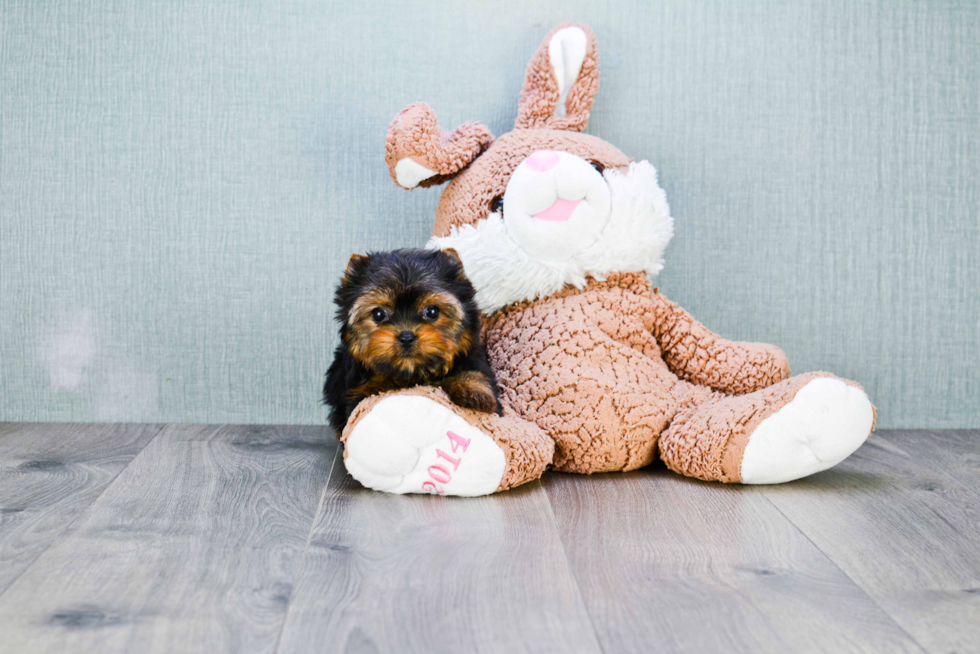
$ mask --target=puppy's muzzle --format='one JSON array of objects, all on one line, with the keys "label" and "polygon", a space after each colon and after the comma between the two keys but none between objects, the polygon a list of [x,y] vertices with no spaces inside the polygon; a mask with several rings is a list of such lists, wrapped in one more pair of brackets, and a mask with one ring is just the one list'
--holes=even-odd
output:
[{"label": "puppy's muzzle", "polygon": [[407,330],[403,330],[397,337],[398,342],[405,348],[412,346],[416,342],[417,338],[414,332]]}]

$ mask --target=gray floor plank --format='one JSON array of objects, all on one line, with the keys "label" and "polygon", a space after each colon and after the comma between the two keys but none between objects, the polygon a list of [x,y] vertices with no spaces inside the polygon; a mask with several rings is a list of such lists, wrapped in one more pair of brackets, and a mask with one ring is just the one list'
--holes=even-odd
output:
[{"label": "gray floor plank", "polygon": [[52,544],[70,533],[77,518],[105,489],[117,475],[143,448],[163,426],[159,425],[105,425],[2,423],[0,427],[0,595]]},{"label": "gray floor plank", "polygon": [[0,652],[67,652],[260,652],[273,650],[337,445],[326,428],[220,427],[170,426],[156,436],[92,505],[73,534],[53,545],[0,597]]},{"label": "gray floor plank", "polygon": [[976,492],[980,493],[980,430],[910,430],[884,432],[888,442],[895,445],[928,466],[946,473]]},{"label": "gray floor plank", "polygon": [[315,525],[301,578],[292,598],[279,652],[305,652],[507,652],[599,652],[594,633],[563,553],[546,495],[538,482],[502,494],[480,498],[449,498],[387,495],[363,489],[340,468],[333,476]]},{"label": "gray floor plank", "polygon": [[980,652],[980,495],[945,472],[931,468],[935,456],[914,456],[904,450],[889,431],[873,435],[867,444],[838,467],[792,484],[764,488],[764,495],[799,528],[898,623],[930,652]]},{"label": "gray floor plank", "polygon": [[568,556],[605,652],[918,652],[922,649],[754,488],[704,483],[675,475],[660,467],[623,474],[584,476],[552,474],[544,479]]}]

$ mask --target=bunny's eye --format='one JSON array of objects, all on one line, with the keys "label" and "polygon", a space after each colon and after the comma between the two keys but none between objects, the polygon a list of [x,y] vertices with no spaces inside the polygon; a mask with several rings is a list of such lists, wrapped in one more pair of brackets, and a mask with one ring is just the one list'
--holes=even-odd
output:
[{"label": "bunny's eye", "polygon": [[605,168],[602,164],[596,161],[591,161],[589,162],[595,170],[601,174],[602,174]]},{"label": "bunny's eye", "polygon": [[502,213],[503,207],[503,195],[498,195],[491,200],[490,207],[491,212],[496,213]]},{"label": "bunny's eye", "polygon": [[374,322],[379,324],[383,322],[387,317],[387,313],[384,309],[380,308],[374,308],[371,315]]}]

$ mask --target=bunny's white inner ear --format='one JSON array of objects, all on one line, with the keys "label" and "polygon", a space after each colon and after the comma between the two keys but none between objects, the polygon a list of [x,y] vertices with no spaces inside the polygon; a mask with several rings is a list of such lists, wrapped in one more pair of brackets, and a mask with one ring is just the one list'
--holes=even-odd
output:
[{"label": "bunny's white inner ear", "polygon": [[569,90],[574,84],[580,72],[587,48],[587,36],[581,28],[572,26],[559,30],[551,39],[549,43],[549,59],[559,87],[559,97],[554,110],[554,116],[560,118],[566,117],[566,101]]},{"label": "bunny's white inner ear", "polygon": [[404,188],[408,189],[412,189],[425,180],[435,175],[436,173],[411,159],[406,157],[398,161],[394,169],[397,183]]}]

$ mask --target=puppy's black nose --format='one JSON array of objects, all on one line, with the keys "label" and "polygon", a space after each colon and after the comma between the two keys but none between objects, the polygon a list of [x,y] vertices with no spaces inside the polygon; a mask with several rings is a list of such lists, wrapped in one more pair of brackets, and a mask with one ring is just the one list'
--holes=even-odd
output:
[{"label": "puppy's black nose", "polygon": [[411,345],[415,342],[417,338],[413,331],[405,330],[400,333],[397,337],[397,339],[402,346],[407,347]]}]

